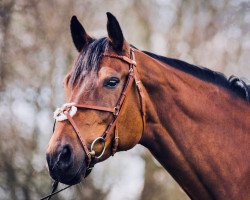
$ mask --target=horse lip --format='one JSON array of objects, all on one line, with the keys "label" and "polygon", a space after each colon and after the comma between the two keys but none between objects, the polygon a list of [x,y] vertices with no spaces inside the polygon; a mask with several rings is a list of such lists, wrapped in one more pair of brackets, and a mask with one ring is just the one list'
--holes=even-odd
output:
[{"label": "horse lip", "polygon": [[82,179],[82,175],[80,174],[81,175],[77,175],[72,178],[73,179],[67,180],[61,180],[60,182],[67,185],[74,185],[80,183]]},{"label": "horse lip", "polygon": [[48,171],[50,172],[50,176],[55,180],[61,183],[68,185],[74,185],[80,183],[82,179],[83,176],[84,178],[87,170],[85,166],[85,162],[81,162],[83,163],[81,164],[76,172],[77,173],[74,173],[73,177],[65,176],[65,173],[61,172],[56,172]]},{"label": "horse lip", "polygon": [[54,180],[67,185],[74,185],[80,182],[81,182],[82,177],[83,177],[81,173],[76,173],[72,178],[60,176],[60,175],[53,173],[54,174],[50,173],[50,175],[52,178]]}]

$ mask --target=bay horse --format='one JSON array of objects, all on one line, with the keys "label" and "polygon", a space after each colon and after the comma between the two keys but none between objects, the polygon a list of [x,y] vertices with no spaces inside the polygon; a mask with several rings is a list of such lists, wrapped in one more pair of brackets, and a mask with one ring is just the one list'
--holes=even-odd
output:
[{"label": "bay horse", "polygon": [[64,85],[67,103],[55,111],[54,116],[56,122],[52,137],[49,142],[46,154],[50,175],[54,180],[69,185],[77,184],[90,173],[95,164],[104,160],[119,151],[125,151],[133,148],[136,144],[140,144],[149,149],[153,155],[181,186],[191,199],[205,200],[220,199],[227,200],[231,199],[238,200],[250,199],[250,159],[249,152],[250,108],[249,102],[250,86],[236,77],[231,77],[228,81],[223,74],[189,64],[179,60],[168,58],[144,51],[140,51],[125,40],[120,26],[117,20],[111,13],[107,13],[107,28],[108,36],[100,39],[95,39],[88,35],[82,25],[74,15],[71,19],[71,33],[74,44],[79,53],[74,66],[64,79]]}]

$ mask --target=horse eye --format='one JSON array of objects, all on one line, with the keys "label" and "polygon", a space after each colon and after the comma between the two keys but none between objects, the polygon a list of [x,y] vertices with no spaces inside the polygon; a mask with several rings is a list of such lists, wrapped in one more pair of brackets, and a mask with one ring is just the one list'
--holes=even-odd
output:
[{"label": "horse eye", "polygon": [[112,77],[104,81],[104,86],[108,88],[115,88],[118,84],[120,81],[119,79],[115,77]]}]

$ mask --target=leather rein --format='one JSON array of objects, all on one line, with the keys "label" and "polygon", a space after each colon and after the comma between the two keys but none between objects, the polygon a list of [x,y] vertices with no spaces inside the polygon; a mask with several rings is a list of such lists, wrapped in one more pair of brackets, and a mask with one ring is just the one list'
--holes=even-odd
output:
[{"label": "leather rein", "polygon": [[[145,123],[146,117],[145,106],[144,95],[141,82],[138,76],[138,73],[136,67],[136,63],[134,53],[134,49],[130,47],[130,57],[114,54],[110,54],[104,53],[103,56],[113,58],[119,59],[129,64],[129,71],[127,80],[119,97],[115,107],[106,107],[93,105],[73,103],[68,103],[57,109],[54,113],[55,123],[58,121],[68,120],[72,126],[77,136],[86,155],[87,159],[87,168],[85,176],[86,177],[89,175],[94,166],[104,154],[106,149],[106,145],[105,143],[107,136],[111,136],[112,133],[114,133],[113,140],[113,144],[111,150],[112,157],[116,153],[119,143],[119,135],[117,125],[118,120],[125,101],[128,93],[131,91],[134,81],[135,81],[140,100],[142,120],[143,124],[143,132],[145,128]],[[81,136],[80,131],[75,122],[73,116],[77,111],[77,109],[88,109],[112,113],[113,115],[113,120],[111,121],[102,135],[103,136],[98,137],[92,142],[89,151],[85,138]],[[53,188],[51,194],[40,200],[49,199],[54,195],[61,191],[70,187],[70,185],[56,192],[55,191],[58,185],[58,181],[54,181]],[[96,152],[94,151],[94,147],[96,143],[102,143],[102,150],[100,154],[96,156]],[[54,127],[53,130],[54,133]]]}]

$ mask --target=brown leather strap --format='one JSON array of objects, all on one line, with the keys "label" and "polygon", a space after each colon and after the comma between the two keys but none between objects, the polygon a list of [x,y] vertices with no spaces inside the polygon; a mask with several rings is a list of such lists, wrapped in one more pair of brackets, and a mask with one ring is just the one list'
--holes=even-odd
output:
[{"label": "brown leather strap", "polygon": [[139,78],[137,69],[135,67],[135,76],[134,74],[136,86],[139,94],[141,109],[142,120],[143,124],[143,131],[141,132],[144,132],[146,124],[146,106],[144,93],[143,91],[142,84]]},{"label": "brown leather strap", "polygon": [[123,56],[115,54],[110,54],[104,53],[103,56],[115,58],[119,59],[128,63],[132,65],[136,65],[136,61],[125,56]]},{"label": "brown leather strap", "polygon": [[88,158],[88,165],[90,164],[91,160],[91,156],[88,149],[86,142],[87,141],[83,138],[82,137],[80,133],[80,131],[75,123],[73,119],[70,115],[68,111],[64,111],[64,113],[67,117],[67,118],[71,124],[75,131],[78,137],[81,142],[81,144]]},{"label": "brown leather strap", "polygon": [[134,78],[134,74],[133,70],[130,70],[129,75],[129,76],[125,85],[122,91],[120,98],[119,98],[115,107],[116,109],[116,115],[114,116],[114,120],[109,124],[102,137],[105,139],[107,136],[107,135],[111,134],[111,130],[115,127],[116,124],[121,110],[124,103],[125,99],[127,95],[127,93],[129,93],[132,87],[133,82]]},{"label": "brown leather strap", "polygon": [[[131,90],[133,85],[134,79],[136,79],[136,86],[137,86],[140,98],[141,108],[142,117],[143,125],[143,130],[144,132],[146,122],[145,121],[145,105],[142,87],[141,87],[139,78],[134,64],[133,65],[131,61],[129,68],[129,75],[126,83],[122,91],[120,98],[119,98],[115,108],[116,108],[117,112],[115,117],[114,119],[109,125],[105,131],[102,137],[105,138],[112,133],[111,131],[115,128],[119,115],[127,95]],[[120,56],[108,55],[106,54],[106,56],[114,57],[117,58],[121,59],[124,58]],[[131,57],[134,61],[134,52],[131,48]],[[114,155],[114,154],[117,149],[117,147],[112,150],[112,154]],[[118,139],[116,142],[119,141]]]},{"label": "brown leather strap", "polygon": [[112,155],[113,157],[116,152],[119,144],[119,137],[118,128],[116,124],[115,128],[114,132],[115,130],[115,135],[114,139],[113,143],[114,142],[112,150]]},{"label": "brown leather strap", "polygon": [[116,111],[114,107],[113,108],[111,107],[107,107],[99,106],[84,104],[80,104],[74,103],[73,105],[78,108],[89,109],[95,110],[108,112],[115,113],[115,111]]}]

